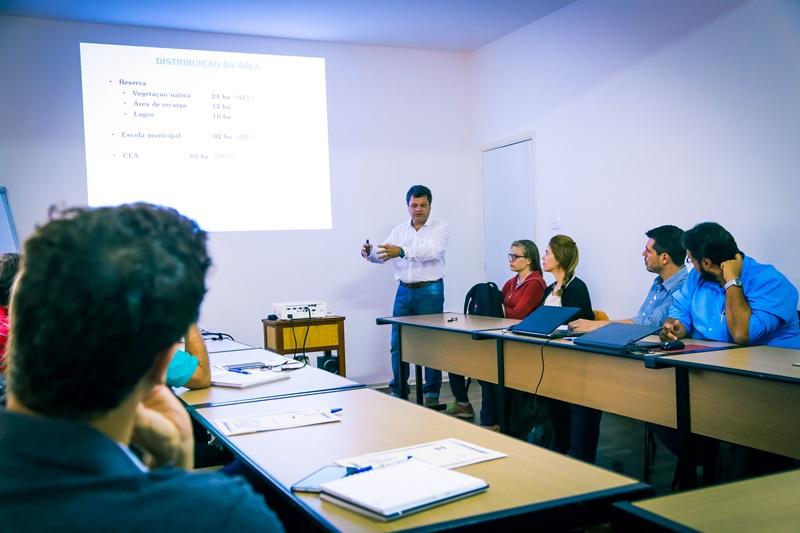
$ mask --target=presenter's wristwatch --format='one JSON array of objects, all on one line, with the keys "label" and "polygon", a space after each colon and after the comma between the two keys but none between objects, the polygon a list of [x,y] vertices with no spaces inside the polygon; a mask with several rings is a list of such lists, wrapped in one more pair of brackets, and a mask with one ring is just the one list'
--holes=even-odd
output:
[{"label": "presenter's wristwatch", "polygon": [[742,288],[743,285],[741,279],[738,277],[732,279],[725,283],[724,288],[727,292],[727,289],[733,286],[737,287]]},{"label": "presenter's wristwatch", "polygon": [[400,249],[399,256],[402,260],[405,256],[405,253],[402,247]]}]

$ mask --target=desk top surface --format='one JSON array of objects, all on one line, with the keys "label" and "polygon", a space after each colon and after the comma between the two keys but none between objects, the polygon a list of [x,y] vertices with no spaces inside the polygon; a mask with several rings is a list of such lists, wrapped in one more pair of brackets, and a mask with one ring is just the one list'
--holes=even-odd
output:
[{"label": "desk top surface", "polygon": [[764,346],[752,346],[728,350],[659,357],[659,363],[675,366],[682,366],[699,369],[705,369],[780,381],[800,383],[800,367],[792,364],[800,361],[800,350],[789,349]]},{"label": "desk top surface", "polygon": [[395,324],[413,326],[431,329],[437,329],[455,332],[474,333],[479,331],[504,329],[520,322],[519,320],[465,314],[448,312],[449,313],[395,317],[381,317],[376,320],[378,324]]},{"label": "desk top surface", "polygon": [[[492,331],[480,332],[482,336],[493,338],[501,338],[509,341],[549,346],[602,354],[603,352],[587,346],[578,345],[573,342],[574,337],[570,337],[551,339],[520,334],[505,329]],[[668,352],[655,348],[651,349],[646,352],[629,354],[611,354],[616,356],[642,359],[646,356],[663,356],[670,353],[680,353],[693,354],[710,350],[724,350],[737,347],[734,344],[696,339],[685,339],[686,348],[682,351]],[[643,342],[654,343],[660,341],[658,335],[651,335],[640,340]]]},{"label": "desk top surface", "polygon": [[[228,387],[213,387],[197,390],[191,390],[184,388],[175,388],[177,396],[188,405],[194,407],[246,402],[304,394],[311,394],[326,391],[364,386],[338,375],[309,366],[294,370],[284,370],[290,374],[289,379],[241,389]],[[248,350],[215,353],[210,355],[211,365],[245,363],[258,361],[270,364],[279,364],[290,359],[262,349],[257,348]]]},{"label": "desk top surface", "polygon": [[703,531],[797,531],[800,520],[800,469],[789,472],[687,492],[645,500],[634,503],[618,504],[619,507],[642,518],[655,521],[668,520],[674,529],[676,525]]},{"label": "desk top surface", "polygon": [[[253,349],[254,347],[249,345],[228,339],[218,339],[214,338],[212,339],[204,338],[204,341],[208,354],[232,351],[247,350]],[[179,349],[185,349],[184,343],[179,343]]]},{"label": "desk top surface", "polygon": [[323,501],[314,495],[296,495],[313,513],[344,531],[379,531],[411,528],[462,520],[489,513],[534,512],[538,509],[612,496],[617,500],[647,487],[635,480],[555,453],[370,389],[358,389],[311,396],[302,396],[289,399],[199,409],[196,413],[208,423],[216,419],[243,417],[305,409],[341,409],[342,422],[230,437],[226,439],[234,448],[285,489],[322,466],[347,457],[413,445],[452,437],[509,454],[504,458],[467,466],[459,470],[483,479],[489,483],[490,489],[485,493],[389,523],[381,523]]}]

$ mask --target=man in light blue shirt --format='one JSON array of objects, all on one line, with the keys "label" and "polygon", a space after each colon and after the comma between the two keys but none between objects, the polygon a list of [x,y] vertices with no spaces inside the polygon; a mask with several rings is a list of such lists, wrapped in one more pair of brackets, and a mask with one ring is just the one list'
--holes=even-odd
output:
[{"label": "man in light blue shirt", "polygon": [[186,387],[192,389],[208,388],[211,384],[211,373],[208,353],[201,334],[196,324],[192,324],[185,335],[185,350],[178,349],[173,356],[167,369],[166,384],[173,387]]},{"label": "man in light blue shirt", "polygon": [[761,264],[740,252],[732,235],[718,223],[704,222],[684,233],[683,241],[689,259],[694,267],[682,289],[676,295],[661,333],[662,339],[669,340],[690,336],[704,339],[750,345],[758,344],[782,347],[800,348],[800,327],[797,322],[798,291],[787,278],[771,265]]},{"label": "man in light blue shirt", "polygon": [[[688,274],[684,264],[686,253],[682,243],[683,230],[673,225],[663,225],[645,232],[648,240],[642,253],[645,267],[649,272],[657,274],[645,299],[636,315],[632,319],[613,320],[617,322],[659,326],[665,321],[675,293],[681,288]],[[588,332],[599,328],[611,322],[607,320],[592,320],[578,319],[569,324],[570,329],[577,332]]]}]

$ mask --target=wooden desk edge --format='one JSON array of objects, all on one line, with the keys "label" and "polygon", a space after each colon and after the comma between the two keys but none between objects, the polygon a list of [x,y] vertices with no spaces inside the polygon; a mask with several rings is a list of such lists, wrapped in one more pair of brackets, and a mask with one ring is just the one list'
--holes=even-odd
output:
[{"label": "wooden desk edge", "polygon": [[261,397],[256,397],[238,400],[229,400],[214,402],[207,402],[199,404],[189,404],[179,397],[183,402],[186,409],[190,411],[212,407],[216,407],[266,401],[283,399],[301,396],[306,396],[338,392],[358,389],[367,388],[367,385],[357,383],[334,388],[318,389],[306,391],[300,391],[271,396]]},{"label": "wooden desk edge", "polygon": [[611,526],[614,531],[640,531],[653,530],[655,525],[660,532],[662,530],[685,533],[698,531],[688,527],[654,512],[644,509],[632,502],[625,501],[612,503],[611,514]]},{"label": "wooden desk edge", "polygon": [[660,358],[664,365],[670,367],[678,367],[697,370],[702,370],[765,380],[793,384],[795,385],[800,384],[800,378],[795,377],[736,368],[720,365],[683,360],[669,359],[670,356],[665,356]]}]

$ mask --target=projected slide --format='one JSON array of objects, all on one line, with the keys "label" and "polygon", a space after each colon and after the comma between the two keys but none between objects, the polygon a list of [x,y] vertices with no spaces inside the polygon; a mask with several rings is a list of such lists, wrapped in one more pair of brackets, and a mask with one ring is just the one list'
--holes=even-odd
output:
[{"label": "projected slide", "polygon": [[331,210],[325,74],[324,58],[248,54],[80,43],[88,194],[88,204],[94,206],[143,201],[171,206],[192,217],[208,231],[236,231],[318,229],[331,229]]}]

